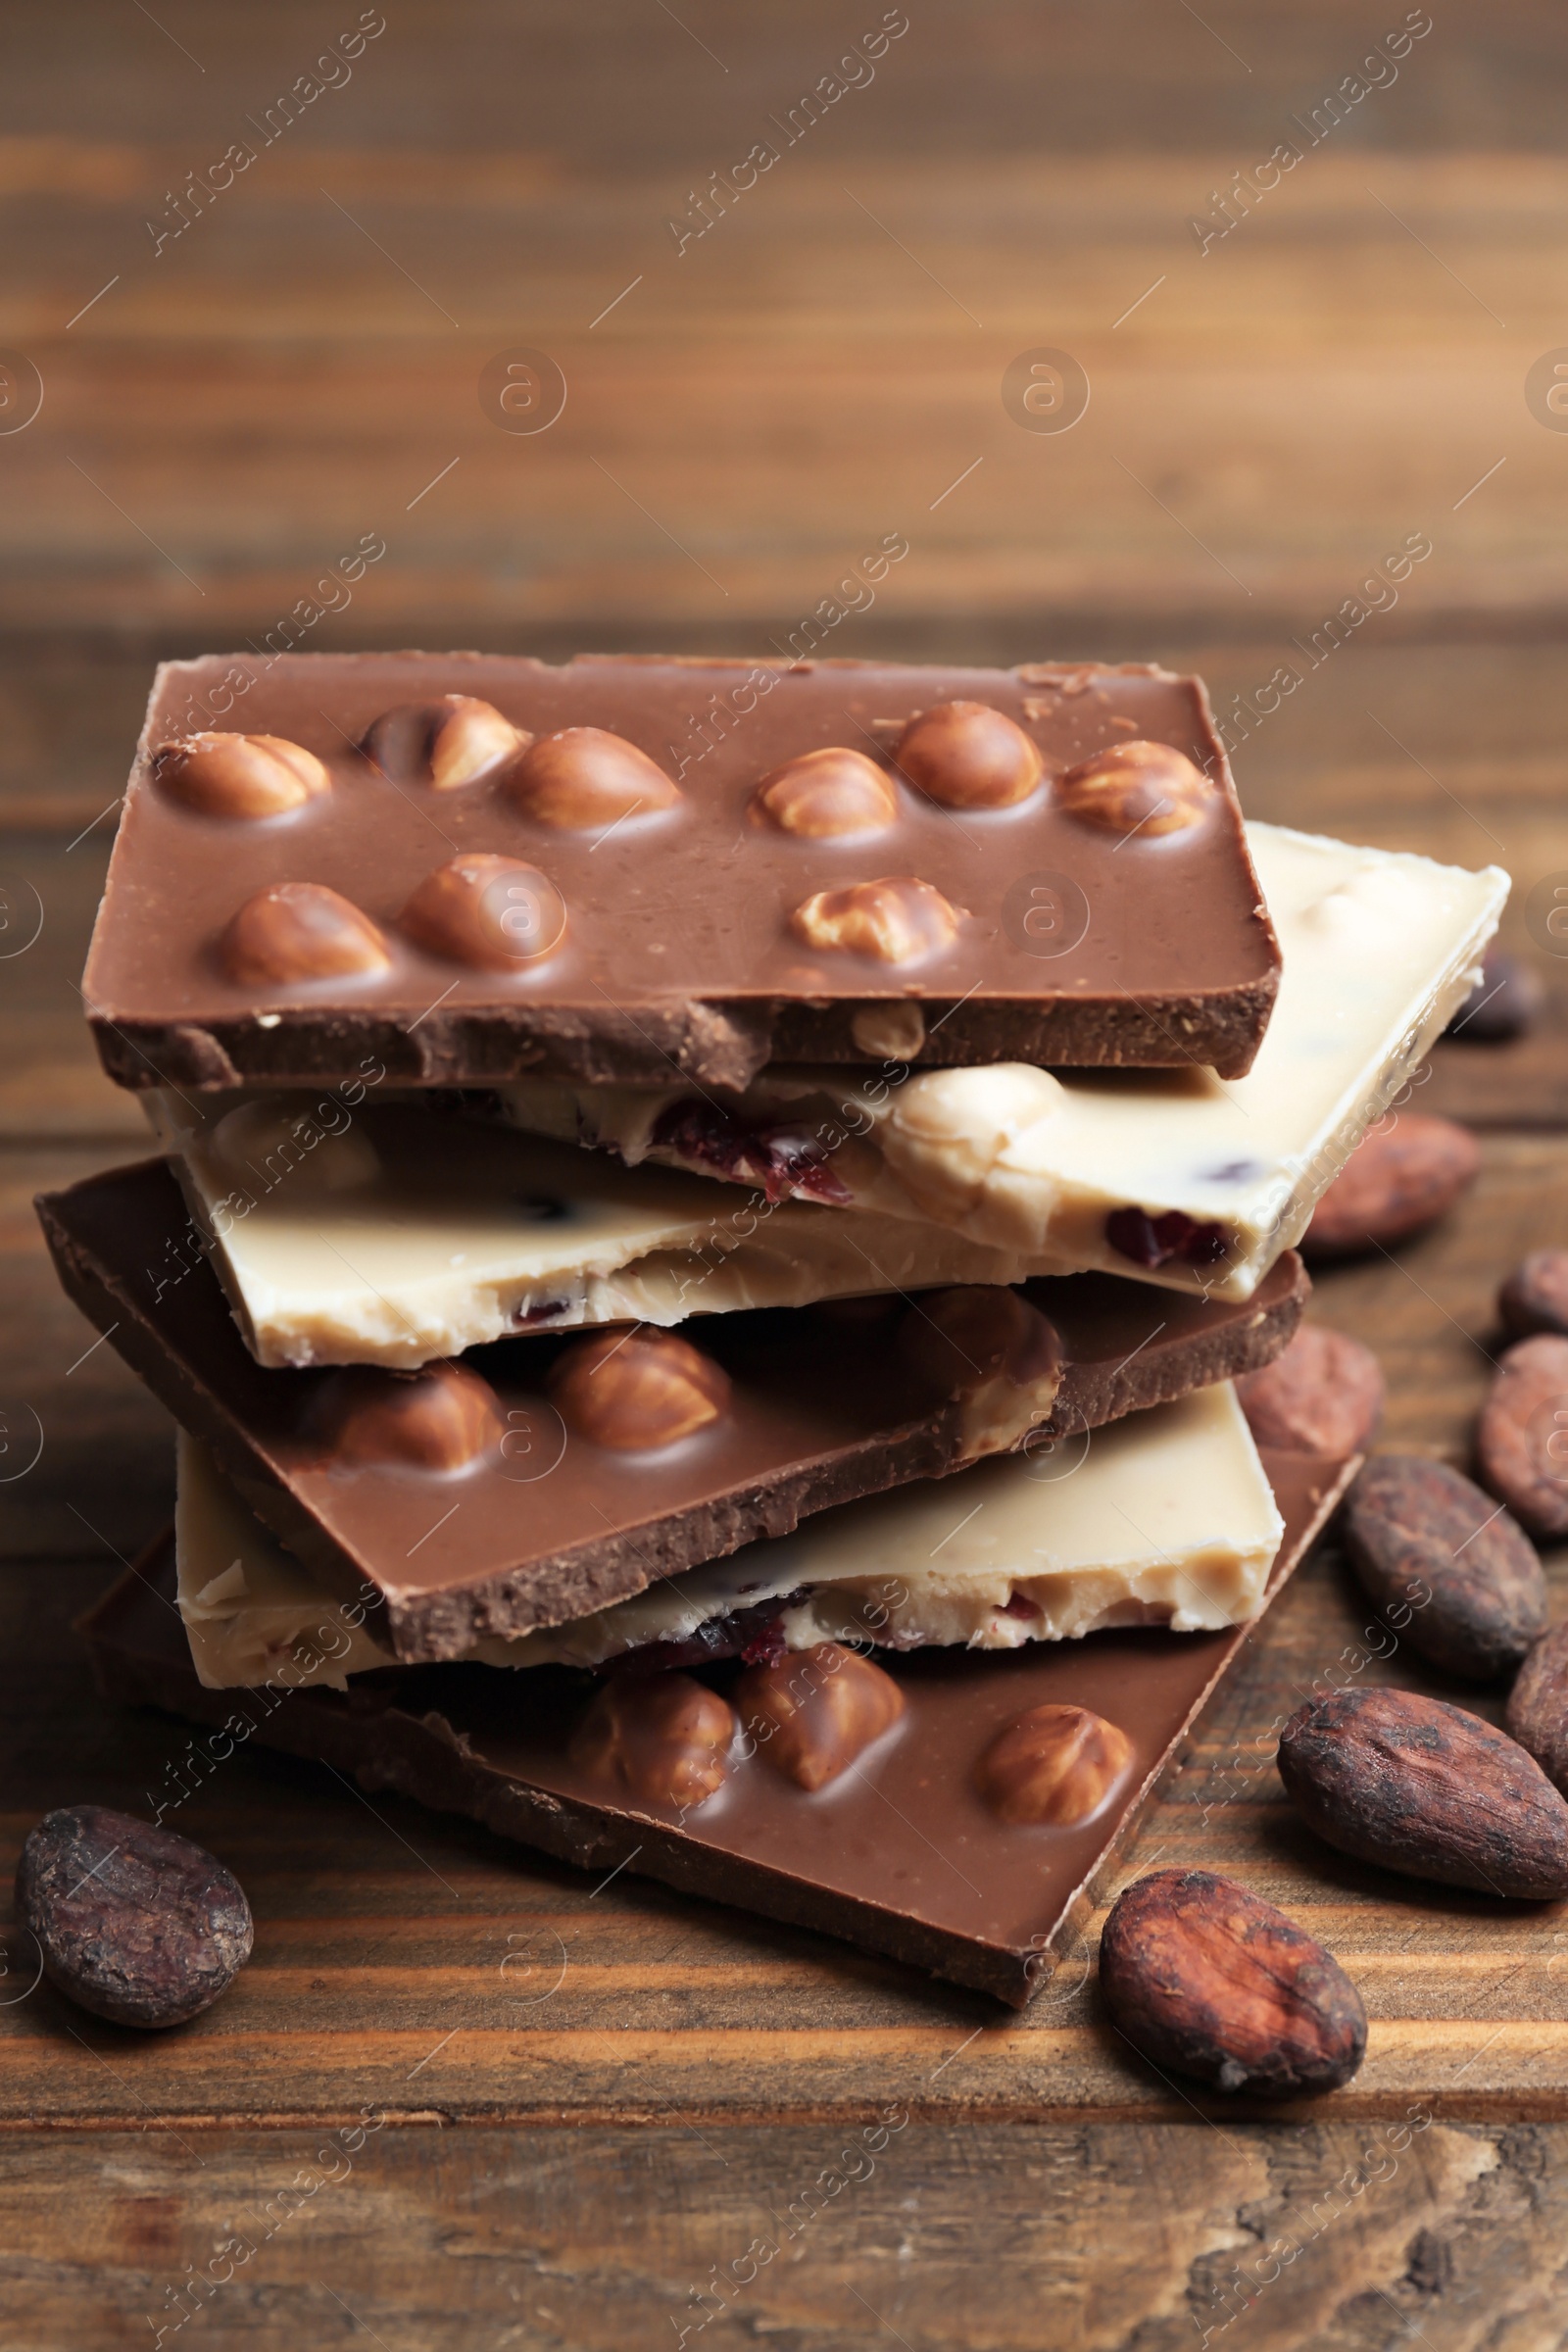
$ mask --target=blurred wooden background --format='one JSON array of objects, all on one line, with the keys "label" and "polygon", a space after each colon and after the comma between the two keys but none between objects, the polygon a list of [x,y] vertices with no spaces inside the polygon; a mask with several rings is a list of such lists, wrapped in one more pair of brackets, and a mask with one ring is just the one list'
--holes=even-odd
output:
[{"label": "blurred wooden background", "polygon": [[[1515,873],[1508,932],[1553,990],[1542,1029],[1513,1048],[1446,1048],[1425,1098],[1490,1128],[1488,1189],[1436,1255],[1324,1286],[1327,1311],[1386,1348],[1399,1440],[1461,1454],[1495,1252],[1546,1235],[1568,1173],[1568,972],[1527,903],[1568,860],[1559,645],[1568,609],[1568,438],[1544,397],[1568,328],[1564,26],[1544,0],[1476,7],[1426,11],[1253,0],[389,0],[381,7],[10,0],[0,110],[0,1193],[6,1414],[39,1413],[44,1458],[0,1495],[15,1684],[46,1703],[7,1719],[8,1832],[120,1772],[130,1803],[148,1734],[95,1724],[56,1611],[148,1534],[168,1500],[167,1425],[55,1293],[32,1235],[30,1193],[127,1151],[141,1118],[96,1075],[74,988],[152,662],[294,627],[302,648],[468,645],[561,656],[585,647],[767,653],[890,531],[910,551],[821,649],[836,656],[1161,659],[1204,671],[1222,713],[1245,703],[1235,768],[1251,811]],[[1184,2129],[1178,2101],[1137,2126],[1012,2119],[926,2126],[899,2192],[822,2222],[814,2260],[713,2328],[790,2345],[1172,2345],[1225,2325],[1250,2345],[1554,2346],[1552,2179],[1565,2128],[1520,2124],[1529,2034],[1467,2081],[1482,2101],[1250,2310],[1226,2285],[1228,2256],[1352,2163],[1365,2124]],[[204,2315],[210,2341],[260,2341],[273,2312],[300,2342],[371,2332],[386,2345],[653,2342],[762,2196],[819,2160],[799,2098],[787,2128],[660,2133],[470,2128],[508,2077],[504,2035],[471,2089],[447,2093],[337,2214],[321,2278],[296,2251]],[[204,2254],[222,2197],[278,2169],[280,2131],[220,2132],[236,2094],[165,2093],[136,2050],[94,2039],[118,2085],[29,2008],[16,2119],[0,2136],[15,2246],[0,2275],[8,2345],[143,2343],[168,2280]],[[340,1794],[247,1764],[198,1832],[260,1851],[255,1807],[324,1821],[311,1898],[418,1913],[420,1883],[375,1878],[392,1845]],[[926,2002],[808,1938],[824,2116],[850,2099],[865,2022]],[[646,1938],[688,1935],[661,1898],[617,1889],[594,1909],[627,1923],[595,2018],[659,2023]],[[1091,391],[1071,430],[1026,430],[1002,399],[1008,364],[1043,349],[1070,354]],[[538,433],[504,430],[480,378],[518,351],[542,352],[565,379],[564,411]],[[327,2028],[350,2044],[389,1995],[334,1932],[318,1958]],[[1432,552],[1315,667],[1303,646],[1414,535]],[[524,1865],[495,1842],[455,1832],[474,1910],[505,1903]],[[1429,1998],[1490,2033],[1489,1952],[1476,1948]],[[688,1987],[755,1938],[698,1913],[676,1974]],[[283,1969],[257,2081],[302,2022]],[[445,2017],[450,1953],[397,1979]],[[386,548],[345,599],[332,567],[368,534]],[[1262,722],[1245,705],[1283,662],[1302,683]],[[779,159],[737,198],[735,169],[761,140]],[[854,80],[791,140],[804,92]],[[1301,158],[1272,188],[1258,169],[1287,140]],[[442,1833],[406,1806],[390,1815],[422,1846]],[[1389,1918],[1362,1892],[1365,1936],[1387,1943]],[[71,2111],[70,2138],[17,2132]],[[218,189],[236,142],[254,159]]]}]

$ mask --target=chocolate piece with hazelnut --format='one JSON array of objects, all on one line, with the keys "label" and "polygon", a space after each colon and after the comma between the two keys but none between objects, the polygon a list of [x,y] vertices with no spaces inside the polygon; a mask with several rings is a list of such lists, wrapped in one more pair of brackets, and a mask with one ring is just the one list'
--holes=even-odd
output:
[{"label": "chocolate piece with hazelnut", "polygon": [[549,1380],[549,1396],[570,1430],[594,1444],[624,1451],[648,1450],[673,1444],[715,1421],[730,1405],[730,1381],[720,1365],[672,1333],[663,1331],[611,1332],[573,1343],[556,1359]]},{"label": "chocolate piece with hazelnut", "polygon": [[839,1643],[828,1642],[803,1651],[787,1651],[773,1663],[753,1668],[740,1677],[733,1695],[742,1722],[771,1766],[809,1793],[838,1778],[904,1714],[906,1701],[899,1686],[885,1670]]},{"label": "chocolate piece with hazelnut", "polygon": [[974,701],[955,701],[931,709],[913,718],[901,736],[894,757],[897,768],[917,791],[946,808],[978,810],[1013,807],[1027,798],[1039,787],[1045,771],[1041,752],[1029,736],[1005,712]]},{"label": "chocolate piece with hazelnut", "polygon": [[953,944],[966,910],[956,907],[932,885],[914,877],[885,877],[812,895],[795,908],[789,919],[793,933],[811,949],[847,951],[890,963],[908,963],[944,951]]},{"label": "chocolate piece with hazelnut", "polygon": [[231,979],[246,985],[265,985],[300,980],[373,973],[390,968],[391,957],[380,930],[361,909],[326,886],[307,883],[281,883],[257,893],[234,914],[220,943],[220,959]]},{"label": "chocolate piece with hazelnut", "polygon": [[408,937],[437,956],[486,970],[511,970],[535,961],[550,954],[565,934],[566,906],[555,884],[535,866],[515,858],[489,853],[466,853],[433,869],[411,895],[398,919]]},{"label": "chocolate piece with hazelnut", "polygon": [[668,1672],[650,1675],[623,1673],[610,1680],[594,1698],[568,1742],[567,1759],[576,1769],[620,1788],[643,1802],[697,1807],[717,1792],[726,1776],[729,1750],[736,1728],[736,1716],[723,1698],[686,1673]]},{"label": "chocolate piece with hazelnut", "polygon": [[1126,1734],[1096,1713],[1073,1704],[1045,1703],[1023,1712],[1002,1730],[983,1751],[974,1773],[979,1793],[991,1811],[1006,1823],[1071,1827],[1087,1820],[1099,1811],[1125,1777],[1135,1752]]},{"label": "chocolate piece with hazelnut", "polygon": [[875,832],[895,822],[898,812],[897,797],[889,777],[867,756],[854,750],[832,747],[805,753],[771,771],[759,785],[752,806],[753,821],[769,823],[781,831],[808,838],[829,838]]},{"label": "chocolate piece with hazelnut", "polygon": [[923,1294],[910,1304],[899,1332],[899,1344],[914,1368],[943,1396],[960,1396],[983,1389],[1001,1375],[1021,1389],[1048,1385],[1059,1372],[1062,1358],[1059,1335],[1052,1321],[1011,1287],[968,1284]]},{"label": "chocolate piece with hazelnut", "polygon": [[330,776],[323,762],[315,754],[280,736],[204,732],[163,743],[153,753],[151,770],[155,783],[171,797],[207,815],[258,819],[284,813],[330,790]]},{"label": "chocolate piece with hazelnut", "polygon": [[1055,804],[1072,817],[1124,837],[1136,832],[1141,839],[1187,830],[1199,824],[1219,799],[1218,788],[1191,760],[1171,746],[1140,739],[1109,745],[1060,775],[1054,787]]},{"label": "chocolate piece with hazelnut", "polygon": [[331,1462],[369,1466],[393,1465],[438,1472],[461,1470],[499,1444],[506,1425],[499,1400],[487,1381],[466,1366],[442,1361],[410,1373],[358,1364],[332,1372],[314,1396],[308,1423]]},{"label": "chocolate piece with hazelnut", "polygon": [[616,734],[592,726],[574,726],[542,737],[533,743],[508,781],[511,795],[525,815],[562,830],[593,829],[672,808],[684,798],[670,779],[643,751]]},{"label": "chocolate piece with hazelnut", "polygon": [[425,784],[440,792],[457,789],[505,768],[533,738],[517,728],[488,702],[470,696],[449,694],[436,700],[399,705],[380,714],[366,731],[359,748],[377,769],[390,780]]}]

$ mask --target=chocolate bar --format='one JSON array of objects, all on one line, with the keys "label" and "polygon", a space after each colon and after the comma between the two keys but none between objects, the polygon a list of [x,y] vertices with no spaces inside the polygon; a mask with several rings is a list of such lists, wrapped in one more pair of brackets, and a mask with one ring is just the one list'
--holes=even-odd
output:
[{"label": "chocolate bar", "polygon": [[1054,1073],[1014,1062],[984,1070],[926,1071],[898,1065],[867,1080],[842,1070],[768,1070],[738,1096],[668,1084],[659,1089],[588,1088],[531,1076],[476,1099],[472,1111],[584,1144],[796,1199],[938,1222],[975,1242],[1050,1257],[1060,1271],[1095,1267],[1245,1298],[1280,1249],[1300,1239],[1316,1201],[1466,996],[1510,886],[1499,868],[1474,872],[1253,823],[1246,832],[1284,953],[1284,974],[1266,1037],[1248,1075],[1224,1081],[1208,1070]]},{"label": "chocolate bar", "polygon": [[210,657],[161,667],[146,717],[83,986],[104,1066],[128,1087],[346,1082],[378,1065],[395,1083],[485,1085],[532,1070],[596,1083],[744,1085],[768,1062],[808,1060],[1164,1065],[1198,1060],[1234,1075],[1251,1063],[1277,989],[1279,954],[1249,859],[1234,790],[1200,682],[1144,665],[986,669],[827,662],[759,663],[583,657],[558,668],[524,658],[413,655]]},{"label": "chocolate bar", "polygon": [[951,1284],[1004,1284],[1061,1270],[1054,1258],[991,1248],[934,1224],[875,1211],[842,1213],[803,1201],[753,1201],[702,1178],[669,1169],[629,1170],[611,1156],[441,1114],[426,1095],[295,1094],[183,1096],[161,1090],[144,1097],[251,1350],[264,1365],[373,1362],[408,1368],[520,1331],[632,1320],[666,1326],[690,1316]]},{"label": "chocolate bar", "polygon": [[[902,1649],[950,1644],[1000,1650],[1129,1625],[1165,1624],[1183,1634],[1246,1621],[1257,1611],[1283,1528],[1233,1385],[1221,1382],[1103,1427],[814,1514],[792,1535],[749,1545],[570,1624],[478,1644],[468,1656],[493,1666],[687,1665],[811,1648],[829,1639]],[[175,1526],[180,1603],[199,1678],[211,1688],[267,1682],[286,1663],[342,1689],[345,1676],[392,1662],[367,1632],[363,1611],[334,1601],[260,1524],[195,1439],[180,1431]]]},{"label": "chocolate bar", "polygon": [[805,1514],[919,1477],[939,1476],[1042,1433],[1066,1436],[1268,1362],[1294,1333],[1308,1287],[1298,1259],[1287,1253],[1247,1305],[1177,1297],[1101,1275],[702,1318],[699,1345],[667,1331],[518,1338],[415,1374],[366,1366],[302,1371],[262,1369],[245,1348],[164,1161],[96,1176],[37,1203],[63,1286],[185,1427],[207,1444],[259,1517],[334,1591],[373,1596],[383,1643],[405,1660],[458,1657],[479,1640],[575,1619],[752,1540],[788,1533]]},{"label": "chocolate bar", "polygon": [[[798,1747],[736,1736],[744,1681],[723,1691],[684,1674],[617,1678],[597,1688],[569,1668],[531,1671],[527,1707],[518,1705],[514,1674],[466,1663],[375,1676],[346,1692],[277,1684],[264,1690],[205,1690],[196,1678],[175,1601],[173,1546],[167,1539],[115,1587],[82,1624],[101,1690],[112,1700],[162,1705],[217,1728],[222,1755],[249,1739],[326,1762],[369,1790],[390,1788],[601,1875],[621,1869],[883,1952],[1021,2008],[1050,1973],[1054,1951],[1178,1752],[1186,1732],[1249,1633],[1112,1632],[983,1657],[960,1649],[879,1653],[876,1665],[833,1644],[804,1657],[819,1674],[872,1673],[894,1688],[896,1712],[851,1766],[812,1790],[802,1782]],[[1358,1465],[1264,1455],[1286,1530],[1268,1597],[1299,1562]],[[1076,1739],[1062,1820],[1015,1819],[1021,1720],[1024,1742],[1046,1723]],[[685,1768],[685,1797],[651,1795],[648,1766]],[[622,1745],[602,1737],[607,1715]]]}]

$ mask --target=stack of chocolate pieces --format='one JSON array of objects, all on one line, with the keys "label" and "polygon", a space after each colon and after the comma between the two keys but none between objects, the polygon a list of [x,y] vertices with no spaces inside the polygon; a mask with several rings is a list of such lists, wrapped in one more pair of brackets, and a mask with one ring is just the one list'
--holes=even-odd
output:
[{"label": "stack of chocolate pieces", "polygon": [[104,1689],[307,1754],[597,1870],[628,1869],[843,1936],[1020,2003],[1240,1641],[1330,1512],[1354,1464],[1257,1450],[1232,1386],[1286,1348],[1308,1292],[1295,1244],[1325,1188],[1469,991],[1507,881],[1244,821],[1200,683],[1150,666],[967,668],[405,656],[204,660],[159,672],[84,982],[105,1066],[143,1096],[165,1153],[39,1203],[65,1287],[181,1423],[177,1528],[97,1610],[87,1629]]}]

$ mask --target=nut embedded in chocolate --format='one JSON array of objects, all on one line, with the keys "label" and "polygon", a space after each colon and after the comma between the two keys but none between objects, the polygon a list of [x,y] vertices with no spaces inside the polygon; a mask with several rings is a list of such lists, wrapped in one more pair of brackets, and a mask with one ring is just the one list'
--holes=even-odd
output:
[{"label": "nut embedded in chocolate", "polygon": [[1478,1487],[1446,1464],[1426,1457],[1383,1454],[1366,1463],[1349,1494],[1344,1524],[1348,1556],[1366,1593],[1413,1650],[1448,1672],[1476,1682],[1494,1680],[1514,1670],[1547,1624],[1547,1593],[1538,1554],[1506,1512],[1499,1513]]},{"label": "nut embedded in chocolate", "polygon": [[301,746],[278,736],[204,732],[163,743],[153,753],[151,770],[155,783],[172,798],[206,814],[241,818],[263,818],[284,813],[330,790],[330,776],[321,760]]},{"label": "nut embedded in chocolate", "polygon": [[183,2023],[209,2007],[226,1988],[252,1952],[254,1926],[245,1894],[230,1872],[196,1843],[132,1816],[94,1804],[53,1810],[32,1830],[24,1846],[16,1877],[16,1917],[39,1942],[44,1972],[58,1988],[89,2012],[124,2026],[153,2030]]},{"label": "nut embedded in chocolate", "polygon": [[825,838],[876,832],[895,822],[898,812],[897,797],[888,776],[865,754],[831,746],[803,754],[771,771],[759,785],[752,806],[755,819],[800,837]]},{"label": "nut embedded in chocolate", "polygon": [[425,784],[439,791],[455,790],[504,768],[533,738],[517,728],[487,701],[460,694],[449,694],[436,700],[399,705],[380,714],[367,729],[359,749],[391,781]]},{"label": "nut embedded in chocolate", "polygon": [[516,858],[490,853],[464,853],[431,871],[414,891],[399,916],[400,926],[413,941],[437,956],[485,970],[514,970],[542,958],[558,947],[566,927],[566,906],[555,884],[535,866]]},{"label": "nut embedded in chocolate", "polygon": [[1517,1343],[1501,1356],[1479,1420],[1476,1455],[1486,1486],[1537,1537],[1554,1542],[1568,1535],[1568,1338],[1543,1333]]},{"label": "nut embedded in chocolate", "polygon": [[893,759],[897,768],[917,791],[946,808],[990,810],[1014,806],[1038,789],[1045,767],[1038,747],[1016,722],[994,707],[974,701],[956,701],[934,707],[911,720],[899,740]]},{"label": "nut embedded in chocolate", "polygon": [[612,1678],[598,1692],[568,1742],[567,1759],[577,1770],[620,1788],[641,1801],[694,1808],[713,1795],[725,1780],[737,1717],[724,1699],[689,1675],[673,1671],[649,1675],[627,1672]]},{"label": "nut embedded in chocolate", "polygon": [[330,1462],[369,1466],[403,1466],[443,1473],[463,1468],[499,1444],[506,1428],[501,1405],[489,1383],[466,1365],[441,1361],[410,1373],[366,1365],[345,1367],[329,1374],[313,1399],[310,1418]]},{"label": "nut embedded in chocolate", "polygon": [[1385,1381],[1376,1356],[1358,1341],[1321,1326],[1303,1324],[1279,1357],[1237,1383],[1237,1396],[1257,1445],[1279,1450],[1338,1461],[1365,1449],[1377,1433],[1385,1402]]},{"label": "nut embedded in chocolate", "polygon": [[1505,1713],[1505,1729],[1537,1761],[1559,1791],[1568,1795],[1568,1627],[1566,1623],[1545,1634],[1530,1650],[1510,1690]]},{"label": "nut embedded in chocolate", "polygon": [[1123,837],[1136,833],[1141,840],[1185,831],[1199,824],[1218,799],[1218,786],[1185,755],[1169,745],[1139,739],[1106,747],[1058,776],[1053,791],[1054,802],[1067,815]]},{"label": "nut embedded in chocolate", "polygon": [[1568,1337],[1568,1250],[1545,1249],[1529,1253],[1508,1275],[1497,1293],[1497,1307],[1500,1320],[1511,1338],[1520,1339],[1544,1332]]},{"label": "nut embedded in chocolate", "polygon": [[772,1664],[752,1668],[740,1677],[732,1695],[742,1724],[758,1743],[758,1752],[776,1770],[809,1793],[835,1781],[904,1714],[906,1701],[898,1684],[885,1670],[838,1642],[827,1642],[805,1650],[787,1651]]},{"label": "nut embedded in chocolate", "polygon": [[254,895],[230,920],[220,945],[220,959],[230,977],[241,984],[268,986],[291,981],[370,974],[390,968],[391,957],[380,930],[361,909],[327,886],[293,882],[274,885]]},{"label": "nut embedded in chocolate", "polygon": [[1446,1212],[1477,1177],[1481,1154],[1473,1134],[1454,1122],[1435,1115],[1401,1112],[1369,1131],[1318,1202],[1299,1248],[1310,1257],[1347,1254],[1401,1241]]},{"label": "nut embedded in chocolate", "polygon": [[1422,1694],[1370,1688],[1307,1702],[1291,1717],[1281,1736],[1277,1764],[1286,1788],[1307,1825],[1330,1844],[1357,1858],[1409,1875],[1505,1897],[1544,1900],[1568,1896],[1568,1805],[1523,1746],[1464,1710]]},{"label": "nut embedded in chocolate", "polygon": [[1047,1703],[1026,1710],[1002,1730],[982,1752],[975,1772],[977,1789],[990,1810],[1004,1822],[1070,1827],[1087,1820],[1099,1810],[1125,1776],[1134,1754],[1127,1734],[1096,1713],[1077,1705]]},{"label": "nut embedded in chocolate", "polygon": [[593,829],[674,807],[684,798],[663,770],[637,747],[612,732],[592,726],[573,726],[542,737],[533,743],[509,779],[509,792],[524,814],[559,829]]},{"label": "nut embedded in chocolate", "polygon": [[710,1424],[729,1408],[730,1381],[723,1368],[686,1342],[666,1330],[604,1334],[569,1345],[555,1361],[549,1380],[549,1395],[568,1427],[589,1442],[617,1450],[647,1450],[668,1446]]},{"label": "nut embedded in chocolate", "polygon": [[808,946],[821,950],[842,950],[893,963],[912,962],[951,947],[966,910],[955,907],[934,886],[914,877],[887,877],[814,894],[799,905],[790,916],[790,929]]},{"label": "nut embedded in chocolate", "polygon": [[1275,2096],[1339,2088],[1355,2074],[1364,2056],[1368,2023],[1358,1991],[1332,1955],[1281,1912],[1235,1883],[1204,1871],[1166,1869],[1137,1882],[1119,1896],[1106,1921],[1100,1948],[1100,1983],[1111,2020],[1137,2050],[1153,2062],[1229,2091]]},{"label": "nut embedded in chocolate", "polygon": [[898,1333],[899,1346],[913,1368],[944,1397],[973,1394],[1002,1375],[1018,1388],[1036,1388],[1050,1382],[1060,1370],[1061,1343],[1054,1323],[1015,1290],[1004,1286],[966,1285],[926,1293],[911,1301]]}]

